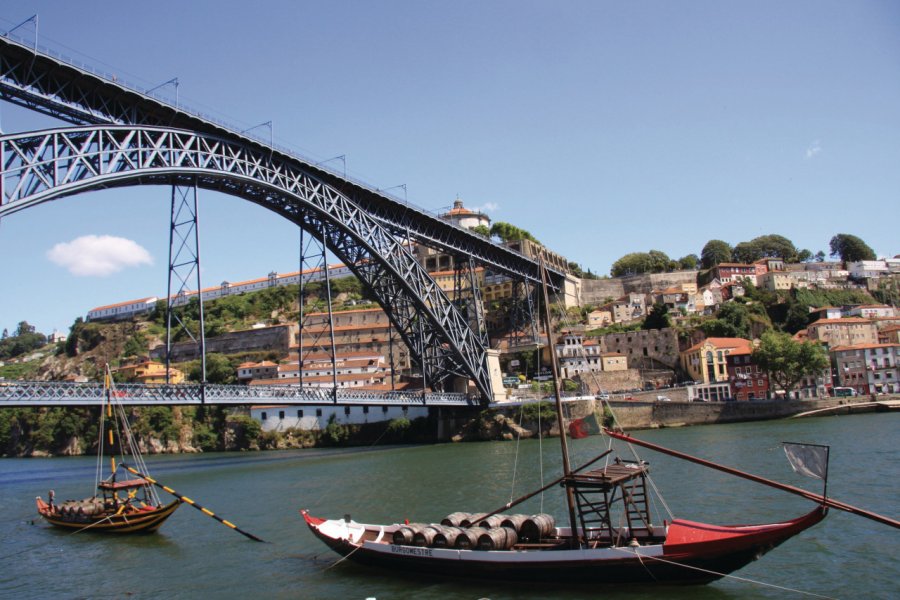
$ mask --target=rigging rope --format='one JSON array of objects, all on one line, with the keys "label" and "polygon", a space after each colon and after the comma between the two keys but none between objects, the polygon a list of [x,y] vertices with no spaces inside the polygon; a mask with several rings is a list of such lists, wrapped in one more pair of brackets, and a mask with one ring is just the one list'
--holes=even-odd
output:
[{"label": "rigging rope", "polygon": [[[646,478],[655,496],[664,508],[670,519],[675,519],[674,515],[648,471]],[[601,406],[604,410],[604,417],[607,410],[613,421],[613,427],[620,430],[622,429],[621,425],[608,399],[606,400],[600,399]],[[558,311],[561,317],[563,327],[572,326],[568,319],[568,314],[562,303],[558,298],[556,302]],[[594,370],[588,370],[584,373],[588,374],[597,390],[601,390],[600,383]],[[627,444],[632,455],[636,461],[641,462],[641,459],[632,444]],[[588,364],[587,356],[582,345],[580,358],[584,360],[585,364]],[[548,338],[548,343],[551,347],[551,351],[555,352],[555,348]],[[609,438],[608,448],[612,448],[612,439]],[[611,458],[607,457],[606,464],[608,465]]]},{"label": "rigging rope", "polygon": [[721,573],[708,569],[665,559],[657,556],[641,555],[634,549],[613,547],[614,550],[631,555],[636,555],[642,564],[644,559],[652,560],[672,565],[705,573],[719,577],[731,579],[738,581],[762,586],[812,597],[821,598],[827,600],[837,600],[836,598],[815,593],[752,579],[731,574]]},{"label": "rigging rope", "polygon": [[521,432],[524,414],[524,404],[520,404],[519,419],[519,428],[516,432],[516,443],[514,465],[512,473],[512,481],[511,485],[510,498],[509,502],[512,503],[514,496],[517,474],[517,470],[519,455],[521,437],[520,432]]}]

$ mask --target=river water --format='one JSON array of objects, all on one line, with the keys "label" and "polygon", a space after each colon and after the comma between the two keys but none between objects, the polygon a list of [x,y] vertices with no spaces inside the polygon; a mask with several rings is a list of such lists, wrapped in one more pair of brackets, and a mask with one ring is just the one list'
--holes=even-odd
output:
[{"label": "river water", "polygon": [[[724,599],[809,597],[783,588],[837,598],[900,598],[900,531],[835,509],[825,520],[735,574],[779,588],[728,578],[706,586],[670,587],[636,586],[523,586],[381,574],[339,559],[308,533],[297,510],[308,507],[315,516],[339,517],[348,512],[360,522],[435,521],[456,510],[490,510],[539,486],[541,461],[547,482],[558,474],[558,439],[542,441],[496,442],[339,450],[320,449],[264,453],[234,453],[149,457],[154,477],[270,543],[259,545],[184,504],[156,534],[118,538],[57,530],[36,518],[33,499],[53,487],[59,500],[91,495],[95,462],[93,458],[0,459],[0,598],[379,598],[501,599],[510,598],[629,598]],[[821,482],[794,475],[783,456],[781,441],[799,441],[832,445],[829,496],[896,518],[900,517],[900,453],[897,448],[900,415],[870,414],[636,432],[643,439],[818,492]],[[639,449],[641,458],[650,461],[653,479],[675,516],[716,523],[772,522],[804,514],[812,505],[804,499]],[[564,516],[561,493],[554,491],[523,506],[521,512],[547,511]],[[603,438],[597,436],[573,442],[573,465],[598,455]]]}]

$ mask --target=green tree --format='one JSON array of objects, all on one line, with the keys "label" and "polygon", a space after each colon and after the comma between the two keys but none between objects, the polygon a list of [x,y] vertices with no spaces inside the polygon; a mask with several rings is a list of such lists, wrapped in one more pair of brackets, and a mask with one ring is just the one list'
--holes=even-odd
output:
[{"label": "green tree", "polygon": [[672,268],[674,263],[665,253],[658,250],[652,250],[649,252],[638,252],[626,254],[615,262],[612,266],[611,271],[611,276],[618,277],[626,275],[648,273],[657,273],[664,272]]},{"label": "green tree", "polygon": [[703,248],[700,255],[701,263],[701,267],[707,269],[711,268],[723,262],[728,262],[732,260],[732,247],[726,242],[714,239],[707,242]]},{"label": "green tree", "polygon": [[490,229],[490,234],[497,237],[505,243],[526,239],[536,243],[540,242],[528,232],[508,223],[502,222],[495,222]]},{"label": "green tree", "polygon": [[491,238],[491,230],[486,224],[480,224],[470,229],[471,231],[487,238]]},{"label": "green tree", "polygon": [[793,339],[789,334],[770,330],[762,335],[760,345],[752,352],[752,360],[767,373],[770,381],[776,389],[781,389],[789,393],[803,377],[820,373],[829,366],[829,362],[827,353],[823,346],[813,342],[799,342]]},{"label": "green tree", "polygon": [[838,234],[831,238],[829,245],[832,257],[839,256],[842,261],[847,262],[854,262],[866,260],[876,260],[876,253],[859,237],[849,234]]},{"label": "green tree", "polygon": [[783,236],[776,234],[769,234],[755,238],[748,242],[741,242],[734,247],[732,255],[735,261],[748,264],[763,258],[780,258],[787,262],[798,262],[799,253],[793,242]]},{"label": "green tree", "polygon": [[668,314],[668,306],[660,302],[653,305],[650,312],[643,322],[642,329],[646,330],[657,329],[661,329],[671,327],[671,323]]},{"label": "green tree", "polygon": [[814,258],[816,262],[824,262],[826,256],[824,252],[820,250],[816,253]]},{"label": "green tree", "polygon": [[798,251],[797,258],[798,262],[802,262],[804,263],[812,261],[813,255],[811,251],[807,249],[802,249]]},{"label": "green tree", "polygon": [[43,347],[47,342],[46,336],[40,333],[36,332],[34,327],[23,321],[19,325],[12,336],[8,335],[0,340],[0,359],[14,358],[25,354],[39,348]]},{"label": "green tree", "polygon": [[703,323],[700,327],[708,337],[737,337],[747,339],[751,337],[751,325],[750,310],[745,303],[730,302],[722,305],[715,318]]},{"label": "green tree", "polygon": [[682,257],[677,261],[681,269],[686,270],[696,270],[700,261],[699,257],[695,254],[689,254]]}]

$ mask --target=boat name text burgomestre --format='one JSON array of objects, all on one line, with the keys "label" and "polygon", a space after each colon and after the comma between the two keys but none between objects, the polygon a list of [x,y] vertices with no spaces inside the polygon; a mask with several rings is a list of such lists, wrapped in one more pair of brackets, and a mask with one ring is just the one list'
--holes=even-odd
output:
[{"label": "boat name text burgomestre", "polygon": [[410,547],[391,545],[391,552],[399,554],[422,556],[432,557],[432,550],[427,548]]}]

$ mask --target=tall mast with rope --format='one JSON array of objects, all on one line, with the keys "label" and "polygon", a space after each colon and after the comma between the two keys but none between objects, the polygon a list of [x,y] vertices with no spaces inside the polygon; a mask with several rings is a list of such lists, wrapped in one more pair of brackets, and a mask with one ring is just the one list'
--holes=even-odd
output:
[{"label": "tall mast with rope", "polygon": [[[568,479],[572,474],[568,449],[566,430],[564,420],[556,353],[552,341],[552,333],[549,306],[547,272],[544,261],[543,255],[540,260],[541,279],[542,283],[544,307],[544,317],[548,348],[550,349],[552,378],[553,382],[557,417],[561,447],[562,456],[563,478]],[[565,485],[566,499],[572,535],[572,546],[580,545],[580,539],[577,533],[577,522],[574,491],[571,486]]]}]

